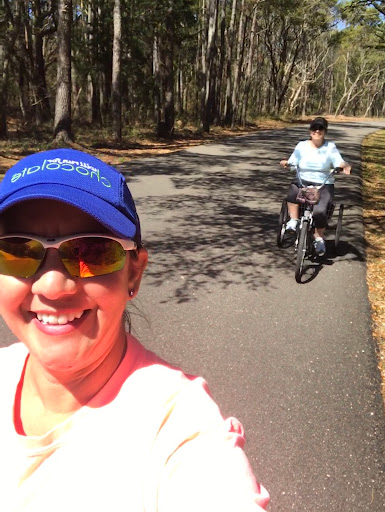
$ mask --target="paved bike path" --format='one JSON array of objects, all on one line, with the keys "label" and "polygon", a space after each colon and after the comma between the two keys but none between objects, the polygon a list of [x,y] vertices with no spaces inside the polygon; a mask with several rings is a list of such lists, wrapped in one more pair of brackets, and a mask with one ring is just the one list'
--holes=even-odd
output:
[{"label": "paved bike path", "polygon": [[205,375],[225,414],[234,414],[243,421],[247,432],[247,452],[260,479],[271,492],[271,511],[383,511],[385,506],[385,483],[384,466],[385,424],[366,287],[360,184],[360,146],[362,138],[378,125],[338,124],[331,127],[328,138],[336,141],[344,157],[353,164],[354,174],[350,177],[338,176],[337,201],[350,205],[345,216],[342,237],[342,256],[334,257],[329,242],[328,247],[332,256],[307,283],[299,285],[294,280],[293,250],[278,250],[275,241],[278,210],[290,178],[277,164],[281,158],[288,156],[297,141],[307,136],[307,125],[276,132],[268,131],[194,148],[171,155],[132,162],[127,165],[128,180],[136,198],[150,255],[150,263],[141,292],[139,309],[147,316],[149,326],[143,320],[137,334],[148,346],[189,371]]},{"label": "paved bike path", "polygon": [[[277,166],[279,160],[288,156],[297,141],[307,136],[307,126],[298,126],[280,131],[265,131],[191,149],[162,157],[138,160],[122,165],[137,203],[150,260],[138,299],[132,313],[137,336],[151,349],[190,372],[202,375],[208,380],[212,393],[226,415],[235,415],[243,422],[247,433],[247,453],[258,476],[272,496],[270,511],[383,511],[385,506],[385,484],[384,467],[385,423],[366,289],[359,169],[361,140],[379,124],[332,124],[328,138],[336,141],[344,157],[353,164],[354,172],[352,177],[338,176],[338,200],[350,205],[344,220],[342,255],[335,257],[328,242],[330,258],[301,285],[294,281],[293,249],[279,250],[276,246],[276,226],[280,203],[290,180],[288,173]],[[2,327],[2,342],[9,343],[12,336]]]}]

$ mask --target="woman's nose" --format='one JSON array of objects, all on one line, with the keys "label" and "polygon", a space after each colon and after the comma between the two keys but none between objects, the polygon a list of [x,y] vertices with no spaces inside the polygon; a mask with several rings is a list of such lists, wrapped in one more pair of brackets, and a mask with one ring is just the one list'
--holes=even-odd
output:
[{"label": "woman's nose", "polygon": [[67,271],[62,262],[57,249],[48,249],[43,262],[33,278],[32,291],[35,295],[42,295],[49,299],[53,300],[61,297],[61,296],[74,294],[77,290],[77,278],[72,277]]}]

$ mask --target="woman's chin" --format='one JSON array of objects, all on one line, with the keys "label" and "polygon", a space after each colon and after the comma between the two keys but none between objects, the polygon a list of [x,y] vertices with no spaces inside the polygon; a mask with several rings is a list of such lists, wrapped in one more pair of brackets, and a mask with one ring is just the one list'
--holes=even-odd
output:
[{"label": "woman's chin", "polygon": [[64,339],[52,341],[51,343],[47,343],[40,338],[40,339],[30,346],[30,353],[33,359],[37,361],[40,366],[50,373],[60,372],[74,372],[79,371],[84,362],[86,350],[81,346],[83,345],[80,340],[76,341],[73,339]]}]

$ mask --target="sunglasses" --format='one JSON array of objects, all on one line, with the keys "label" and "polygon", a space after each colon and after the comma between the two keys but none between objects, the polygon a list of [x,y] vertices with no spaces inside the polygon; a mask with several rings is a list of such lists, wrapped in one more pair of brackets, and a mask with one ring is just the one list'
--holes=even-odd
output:
[{"label": "sunglasses", "polygon": [[311,131],[315,132],[316,131],[324,131],[325,129],[325,127],[321,125],[316,125],[311,128]]},{"label": "sunglasses", "polygon": [[54,238],[44,238],[22,234],[7,234],[0,237],[0,274],[21,278],[29,278],[35,274],[44,260],[47,249],[57,249],[63,264],[69,274],[73,277],[85,278],[110,274],[123,268],[126,257],[126,251],[135,250],[138,245],[132,240],[122,239],[107,235],[99,234],[83,234]]}]

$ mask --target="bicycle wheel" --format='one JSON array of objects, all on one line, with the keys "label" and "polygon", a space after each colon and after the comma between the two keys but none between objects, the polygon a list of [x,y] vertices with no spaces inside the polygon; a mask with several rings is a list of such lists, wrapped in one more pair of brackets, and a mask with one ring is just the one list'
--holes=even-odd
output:
[{"label": "bicycle wheel", "polygon": [[335,204],[336,203],[330,202],[327,209],[327,222],[328,226],[326,227],[329,227],[329,222],[331,219],[333,215],[335,208]]},{"label": "bicycle wheel", "polygon": [[344,206],[342,203],[339,208],[338,218],[336,226],[335,239],[335,248],[337,249],[339,243],[342,230],[342,222],[343,218]]},{"label": "bicycle wheel", "polygon": [[282,204],[280,212],[278,226],[277,239],[277,243],[278,247],[282,247],[283,246],[283,242],[286,230],[286,224],[288,220],[288,212],[287,203],[286,199],[282,201]]},{"label": "bicycle wheel", "polygon": [[296,262],[295,269],[295,280],[300,284],[303,271],[305,257],[306,257],[308,253],[309,243],[309,224],[308,220],[304,220],[302,224],[301,230],[299,236],[299,240],[297,248]]}]

